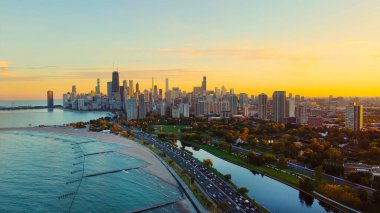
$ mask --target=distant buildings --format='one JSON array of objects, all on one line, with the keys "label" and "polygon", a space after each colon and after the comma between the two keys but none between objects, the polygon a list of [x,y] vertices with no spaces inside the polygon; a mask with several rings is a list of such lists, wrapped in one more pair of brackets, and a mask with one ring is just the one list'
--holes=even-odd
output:
[{"label": "distant buildings", "polygon": [[[286,97],[286,91],[275,91],[271,99],[263,93],[256,96],[242,92],[235,94],[234,88],[226,88],[225,86],[217,87],[213,90],[207,90],[207,79],[205,75],[202,79],[201,86],[194,85],[193,91],[187,92],[178,87],[169,88],[169,79],[165,78],[163,82],[164,89],[160,89],[153,77],[151,88],[144,89],[140,87],[139,83],[129,80],[123,80],[122,86],[119,85],[119,75],[118,71],[112,71],[112,81],[107,82],[107,90],[106,94],[101,93],[100,86],[100,79],[96,80],[95,90],[88,93],[78,93],[75,85],[72,86],[71,92],[63,94],[63,107],[68,109],[79,110],[112,110],[123,111],[128,120],[143,119],[148,115],[163,116],[170,116],[176,118],[195,116],[204,116],[210,118],[252,117],[264,120],[270,119],[277,122],[293,124],[307,125],[311,127],[335,127],[340,125],[339,119],[342,115],[346,114],[346,127],[357,131],[363,129],[363,107],[356,105],[347,106],[346,104],[360,99],[356,98],[347,99],[340,97],[335,98],[331,96],[324,98],[306,98],[297,94],[290,94]],[[50,94],[48,91],[48,103],[49,107],[55,105],[49,101]]]},{"label": "distant buildings", "polygon": [[356,103],[353,103],[353,104],[346,107],[345,118],[345,124],[346,128],[348,128],[354,131],[360,131],[363,127],[363,106],[361,105],[356,105]]},{"label": "distant buildings", "polygon": [[49,109],[53,109],[54,107],[54,100],[53,91],[49,91],[51,90],[47,91],[47,105]]}]

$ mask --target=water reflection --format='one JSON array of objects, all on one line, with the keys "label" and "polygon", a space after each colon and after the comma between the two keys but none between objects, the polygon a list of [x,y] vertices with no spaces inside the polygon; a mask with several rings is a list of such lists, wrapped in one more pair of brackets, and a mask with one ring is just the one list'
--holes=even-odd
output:
[{"label": "water reflection", "polygon": [[239,187],[245,187],[249,190],[248,195],[266,208],[273,212],[316,212],[330,212],[334,209],[327,204],[320,202],[314,202],[314,198],[307,194],[301,192],[287,185],[266,176],[256,171],[252,171],[236,165],[219,158],[203,150],[187,145],[178,141],[177,146],[189,152],[191,152],[194,157],[201,161],[207,158],[211,159],[213,162],[213,167],[223,174],[232,174],[232,182]]}]

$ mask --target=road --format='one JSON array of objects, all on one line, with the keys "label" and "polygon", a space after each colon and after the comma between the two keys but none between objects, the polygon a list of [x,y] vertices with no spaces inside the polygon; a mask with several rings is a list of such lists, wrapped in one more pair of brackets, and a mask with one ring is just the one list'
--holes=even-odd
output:
[{"label": "road", "polygon": [[169,144],[154,138],[146,133],[139,131],[133,131],[136,138],[147,142],[153,145],[167,155],[174,161],[183,168],[187,168],[189,172],[194,177],[196,182],[200,185],[210,198],[216,203],[224,202],[228,203],[230,207],[224,212],[243,212],[247,213],[256,212],[260,212],[250,201],[245,198],[234,189],[235,188],[215,174],[208,168],[200,163],[189,154]]}]

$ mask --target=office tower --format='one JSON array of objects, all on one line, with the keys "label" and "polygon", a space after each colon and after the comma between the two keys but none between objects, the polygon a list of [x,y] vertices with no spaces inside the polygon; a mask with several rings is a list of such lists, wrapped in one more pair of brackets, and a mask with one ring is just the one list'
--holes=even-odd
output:
[{"label": "office tower", "polygon": [[145,119],[146,115],[146,111],[145,102],[144,94],[140,94],[139,97],[139,104],[138,109],[139,107],[138,114],[138,118],[141,119]]},{"label": "office tower", "polygon": [[345,124],[346,128],[348,128],[354,131],[360,131],[363,127],[363,106],[361,105],[356,105],[356,103],[353,103],[353,104],[346,107],[345,118]]},{"label": "office tower", "polygon": [[97,78],[97,83],[96,90],[96,94],[99,95],[100,93],[100,80],[101,79]]},{"label": "office tower", "polygon": [[234,92],[234,88],[232,88],[231,87],[230,92],[231,95],[236,94]]},{"label": "office tower", "polygon": [[207,83],[206,76],[203,77],[202,85],[202,89],[203,91],[207,91]]},{"label": "office tower", "polygon": [[158,100],[158,89],[157,85],[154,85],[153,96],[153,100],[156,101]]},{"label": "office tower", "polygon": [[183,108],[183,117],[189,117],[190,115],[190,107],[189,103],[184,103]]},{"label": "office tower", "polygon": [[133,120],[137,119],[137,100],[135,98],[131,98],[126,100],[126,108],[127,118],[128,122],[129,120]]},{"label": "office tower", "polygon": [[136,86],[136,92],[139,93],[140,93],[139,83],[137,81]]},{"label": "office tower", "polygon": [[289,93],[289,97],[288,95],[289,99],[290,99],[294,98],[293,97],[292,93]]},{"label": "office tower", "polygon": [[286,100],[286,113],[285,117],[295,117],[295,108],[296,104],[295,103],[295,99],[290,98]]},{"label": "office tower", "polygon": [[129,93],[130,97],[133,97],[134,95],[134,87],[133,80],[129,80]]},{"label": "office tower", "polygon": [[107,82],[107,94],[108,98],[111,98],[112,96],[112,90],[113,92],[112,87],[112,82]]},{"label": "office tower", "polygon": [[51,90],[47,91],[47,105],[49,109],[53,109],[54,107],[54,102],[53,91],[49,91]]},{"label": "office tower", "polygon": [[163,98],[163,90],[161,89],[159,89],[159,93],[158,97],[161,101]]},{"label": "office tower", "polygon": [[169,80],[167,77],[165,80],[165,93],[168,92],[169,88]]},{"label": "office tower", "polygon": [[258,115],[259,119],[266,120],[267,118],[267,106],[268,96],[265,94],[263,93],[258,96]]},{"label": "office tower", "polygon": [[296,107],[296,113],[295,111],[296,120],[298,124],[307,124],[308,120],[308,117],[307,106],[303,105],[300,105]]},{"label": "office tower", "polygon": [[239,101],[240,107],[242,107],[248,105],[248,95],[245,93],[240,93],[239,96]]},{"label": "office tower", "polygon": [[222,86],[221,89],[221,95],[224,96],[225,96],[227,92],[226,93],[226,89],[225,86]]},{"label": "office tower", "polygon": [[118,71],[114,71],[112,74],[112,92],[119,92],[119,75]]},{"label": "office tower", "polygon": [[237,115],[238,113],[238,99],[236,95],[230,94],[229,99],[229,103],[231,114],[231,116]]},{"label": "office tower", "polygon": [[77,94],[76,87],[74,84],[72,87],[71,99],[72,101],[76,99]]},{"label": "office tower", "polygon": [[284,91],[275,91],[272,96],[273,102],[272,111],[273,109],[273,120],[277,122],[284,122],[285,114],[286,96],[286,92]]}]

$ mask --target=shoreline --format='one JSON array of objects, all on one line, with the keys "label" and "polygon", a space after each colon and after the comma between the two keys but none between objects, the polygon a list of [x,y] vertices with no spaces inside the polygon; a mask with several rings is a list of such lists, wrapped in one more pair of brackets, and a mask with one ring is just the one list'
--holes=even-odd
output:
[{"label": "shoreline", "polygon": [[178,188],[183,194],[183,200],[176,203],[182,207],[185,212],[196,212],[195,208],[188,195],[189,192],[182,192],[183,188],[173,175],[169,172],[164,164],[154,155],[151,152],[148,148],[130,139],[125,138],[112,134],[108,134],[96,132],[90,132],[87,128],[83,129],[75,129],[71,127],[64,127],[61,126],[57,127],[26,127],[4,128],[0,128],[0,132],[3,131],[33,131],[38,132],[53,133],[75,135],[87,137],[92,137],[102,142],[106,143],[110,143],[120,145],[126,148],[118,151],[121,154],[132,157],[145,162],[149,164],[145,167],[139,168],[143,171],[160,179],[165,182]]}]

